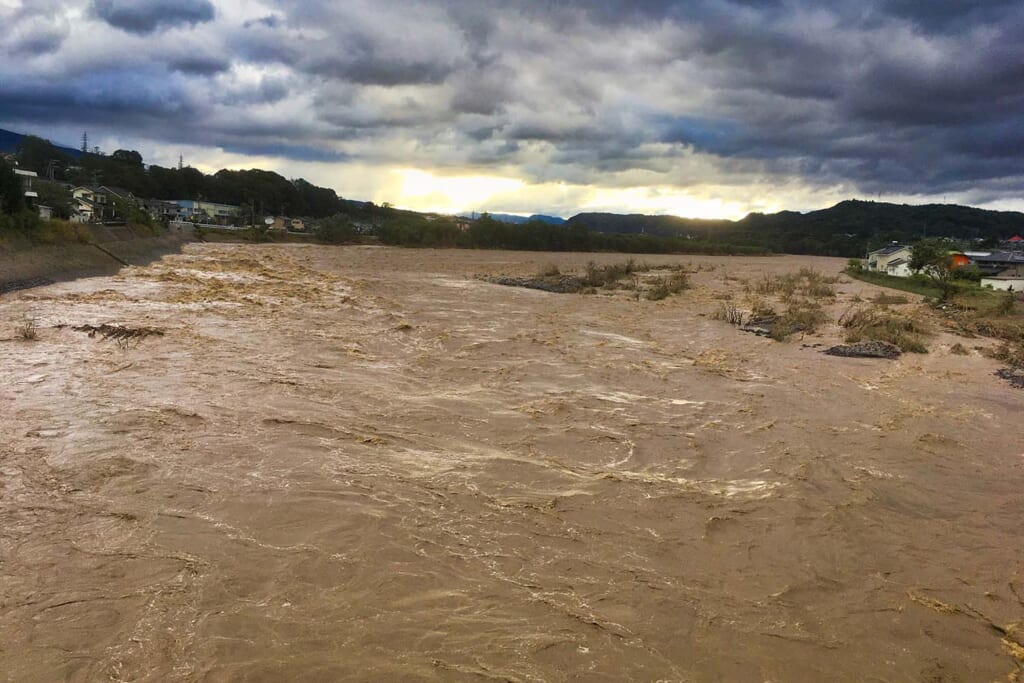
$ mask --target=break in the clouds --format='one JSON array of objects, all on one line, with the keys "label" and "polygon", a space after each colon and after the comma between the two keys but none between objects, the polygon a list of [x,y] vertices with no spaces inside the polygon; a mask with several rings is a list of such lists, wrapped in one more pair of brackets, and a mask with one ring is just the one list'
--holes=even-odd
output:
[{"label": "break in the clouds", "polygon": [[642,1],[436,0],[381,2],[374,0],[0,0],[0,126],[45,134],[80,129],[165,162],[186,149],[195,165],[263,166],[332,186],[341,193],[423,208],[569,213],[582,207],[731,216],[755,209],[812,208],[849,196],[959,201],[1024,208],[1024,5],[1018,2],[870,0],[861,3],[751,0]]}]

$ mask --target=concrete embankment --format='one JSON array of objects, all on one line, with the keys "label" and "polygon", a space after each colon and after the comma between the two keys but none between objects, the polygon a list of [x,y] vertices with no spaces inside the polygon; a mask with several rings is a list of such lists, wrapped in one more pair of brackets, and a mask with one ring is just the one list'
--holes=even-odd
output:
[{"label": "concrete embankment", "polygon": [[0,293],[74,278],[110,275],[127,265],[145,265],[167,254],[180,251],[184,244],[194,239],[192,231],[186,228],[176,228],[156,235],[143,233],[124,226],[82,226],[84,242],[78,241],[44,245],[34,245],[26,239],[12,239],[0,243]]}]

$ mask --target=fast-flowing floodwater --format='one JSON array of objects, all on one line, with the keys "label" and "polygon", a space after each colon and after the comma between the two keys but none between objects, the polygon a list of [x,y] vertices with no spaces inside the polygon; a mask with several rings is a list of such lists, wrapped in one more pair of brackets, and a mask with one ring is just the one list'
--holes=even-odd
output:
[{"label": "fast-flowing floodwater", "polygon": [[[691,264],[694,288],[659,303],[605,295],[562,295],[486,284],[477,275],[534,273],[548,264],[580,268],[589,255],[199,244],[144,269],[5,295],[0,303],[0,679],[12,681],[282,681],[286,680],[505,681],[1004,681],[1020,676],[1024,607],[1024,394],[992,376],[997,366],[977,353],[951,355],[946,334],[930,340],[931,353],[889,361],[827,357],[812,345],[832,338],[776,342],[742,333],[708,314],[746,278],[808,266],[835,273],[842,261],[810,258],[652,257],[649,262]],[[106,323],[160,328],[165,335],[118,342],[71,329]],[[844,283],[835,311],[872,289],[861,283]],[[16,331],[26,317],[37,319],[39,340],[23,341]]]}]

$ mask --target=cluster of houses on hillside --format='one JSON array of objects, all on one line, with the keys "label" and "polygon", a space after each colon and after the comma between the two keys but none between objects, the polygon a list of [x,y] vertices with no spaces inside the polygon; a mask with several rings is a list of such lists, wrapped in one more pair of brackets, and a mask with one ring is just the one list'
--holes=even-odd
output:
[{"label": "cluster of houses on hillside", "polygon": [[[164,223],[190,223],[211,226],[234,226],[245,216],[240,206],[197,200],[166,200],[138,198],[124,188],[105,185],[89,185],[77,186],[62,184],[63,189],[71,195],[67,218],[74,223],[98,223],[121,222],[125,219],[119,206],[131,206],[146,212],[153,220]],[[57,209],[40,201],[38,192],[40,180],[36,172],[15,167],[14,172],[21,180],[26,203],[46,221],[56,217]],[[279,216],[269,216],[262,220],[267,229],[295,232],[305,232],[307,228],[304,219]]]},{"label": "cluster of houses on hillside", "polygon": [[[133,206],[149,214],[154,220],[168,222],[174,221],[195,222],[218,225],[230,225],[242,214],[239,206],[192,200],[162,200],[137,198],[129,191],[120,187],[104,185],[90,185],[76,186],[68,184],[58,184],[71,196],[67,219],[76,223],[99,223],[123,220],[118,204]],[[53,218],[56,212],[55,207],[42,203],[39,199],[39,178],[36,172],[15,167],[14,172],[21,180],[26,203],[38,212],[40,217],[47,220]]]},{"label": "cluster of houses on hillside", "polygon": [[[1019,292],[1024,291],[1024,238],[1016,235],[1000,243],[998,249],[990,251],[950,251],[951,264],[952,268],[975,268],[981,273],[981,285],[1000,290]],[[894,244],[869,253],[866,264],[867,270],[898,277],[910,277],[916,273],[911,267],[913,248],[909,246]]]},{"label": "cluster of houses on hillside", "polygon": [[165,200],[137,198],[129,191],[121,187],[101,185],[71,187],[72,203],[70,221],[82,223],[106,222],[123,218],[118,211],[118,204],[133,206],[149,214],[152,219],[163,222],[193,222],[214,225],[232,225],[241,214],[240,207],[231,205],[195,200]]}]

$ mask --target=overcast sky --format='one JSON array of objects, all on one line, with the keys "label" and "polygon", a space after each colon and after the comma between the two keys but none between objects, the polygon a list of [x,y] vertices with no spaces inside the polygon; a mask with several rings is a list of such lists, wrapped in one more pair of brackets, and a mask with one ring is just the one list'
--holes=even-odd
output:
[{"label": "overcast sky", "polygon": [[1023,2],[866,0],[860,2],[603,0],[588,2],[469,0],[0,0],[0,126],[77,146],[83,130],[108,153],[120,147],[140,150],[148,162],[175,165],[179,156],[200,169],[263,167],[332,187],[343,196],[426,210],[474,210],[571,215],[580,209],[738,217],[749,211],[818,209],[849,197],[917,202],[942,201],[1024,210],[1024,6]]}]

